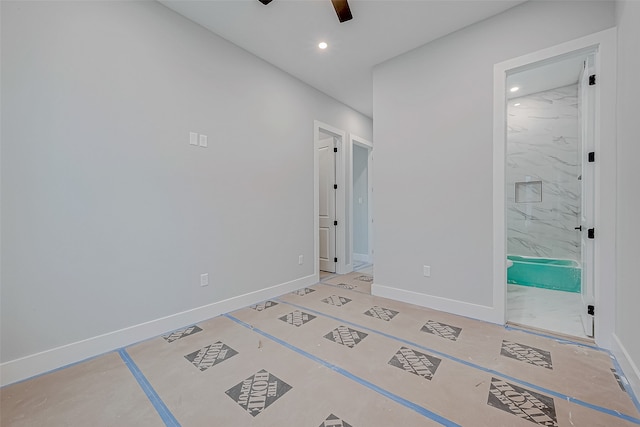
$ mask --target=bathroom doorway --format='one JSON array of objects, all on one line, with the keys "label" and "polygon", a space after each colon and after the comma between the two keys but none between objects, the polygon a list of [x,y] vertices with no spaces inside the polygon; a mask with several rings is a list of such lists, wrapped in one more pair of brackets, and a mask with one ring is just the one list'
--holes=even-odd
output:
[{"label": "bathroom doorway", "polygon": [[507,74],[506,129],[506,164],[507,286],[507,322],[514,324],[584,339],[593,337],[593,311],[587,307],[594,305],[593,270],[594,177],[595,173],[594,160],[595,99],[595,50],[586,50],[565,55]]},{"label": "bathroom doorway", "polygon": [[[508,312],[512,304],[508,304],[507,279],[508,234],[507,225],[507,195],[511,193],[515,204],[515,183],[521,182],[519,200],[528,200],[536,194],[537,189],[545,198],[545,189],[553,188],[542,183],[542,187],[533,183],[534,174],[528,181],[525,175],[513,181],[511,189],[507,185],[507,102],[515,102],[508,98],[511,89],[507,85],[509,77],[518,73],[581,55],[594,54],[595,76],[591,85],[591,74],[587,84],[592,87],[594,98],[592,107],[595,112],[593,135],[594,156],[584,149],[581,154],[583,163],[592,165],[594,171],[592,201],[594,215],[591,224],[585,224],[582,219],[574,225],[580,234],[581,258],[585,252],[582,248],[583,239],[592,243],[593,255],[592,269],[581,268],[581,272],[588,273],[586,279],[581,277],[580,316],[589,315],[587,325],[593,324],[593,340],[601,347],[609,348],[614,345],[616,264],[616,123],[615,116],[616,94],[616,28],[596,33],[501,62],[494,65],[494,80],[493,203],[494,207],[493,220],[493,275],[494,279],[493,306],[494,318],[496,322],[518,323],[528,327],[565,335],[578,336],[557,330],[558,324],[539,326],[516,322]],[[581,193],[581,209],[586,200]],[[583,285],[591,279],[591,286]]]}]

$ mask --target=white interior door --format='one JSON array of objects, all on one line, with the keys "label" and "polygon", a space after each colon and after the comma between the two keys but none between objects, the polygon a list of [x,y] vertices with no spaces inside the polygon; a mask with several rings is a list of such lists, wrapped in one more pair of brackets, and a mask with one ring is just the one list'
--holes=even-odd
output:
[{"label": "white interior door", "polygon": [[594,228],[595,198],[595,162],[590,160],[590,153],[595,153],[595,85],[590,85],[589,76],[595,75],[594,55],[590,55],[585,62],[583,73],[580,79],[581,92],[580,106],[581,116],[581,158],[582,162],[581,179],[581,219],[580,223],[581,237],[581,287],[582,299],[581,316],[585,334],[590,337],[594,337],[594,313],[595,304],[594,261],[594,243],[593,236],[589,238],[590,230]]},{"label": "white interior door", "polygon": [[335,143],[334,138],[327,138],[320,141],[318,148],[319,172],[319,268],[324,271],[336,273],[336,225],[334,225],[336,220],[336,191],[334,187],[336,180],[335,153],[334,151]]}]

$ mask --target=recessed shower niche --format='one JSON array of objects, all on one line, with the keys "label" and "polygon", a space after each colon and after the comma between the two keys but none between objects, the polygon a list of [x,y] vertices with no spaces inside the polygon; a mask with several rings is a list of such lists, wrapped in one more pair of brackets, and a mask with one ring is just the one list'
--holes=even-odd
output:
[{"label": "recessed shower niche", "polygon": [[526,181],[524,182],[515,182],[515,203],[538,203],[542,202],[542,181]]}]

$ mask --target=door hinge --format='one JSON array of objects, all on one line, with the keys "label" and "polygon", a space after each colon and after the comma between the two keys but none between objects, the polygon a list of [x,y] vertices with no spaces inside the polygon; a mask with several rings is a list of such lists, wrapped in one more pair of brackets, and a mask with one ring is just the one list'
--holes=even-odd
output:
[{"label": "door hinge", "polygon": [[338,221],[336,219],[334,222],[334,226],[337,226],[338,225]]},{"label": "door hinge", "polygon": [[336,147],[335,146],[333,150],[335,154],[336,153],[338,152],[338,148]]},{"label": "door hinge", "polygon": [[588,155],[588,162],[590,163],[595,162],[595,152],[589,152]]},{"label": "door hinge", "polygon": [[333,188],[336,189],[338,188],[338,185],[336,184],[335,183]]},{"label": "door hinge", "polygon": [[594,228],[590,228],[586,231],[588,232],[587,237],[590,239],[594,239],[595,235],[595,230]]},{"label": "door hinge", "polygon": [[595,311],[594,305],[588,305],[587,308],[587,314],[592,315],[594,315],[594,309]]},{"label": "door hinge", "polygon": [[596,75],[594,74],[589,76],[589,85],[592,86],[596,84]]},{"label": "door hinge", "polygon": [[338,262],[338,258],[336,256],[334,259],[335,264],[336,263]]}]

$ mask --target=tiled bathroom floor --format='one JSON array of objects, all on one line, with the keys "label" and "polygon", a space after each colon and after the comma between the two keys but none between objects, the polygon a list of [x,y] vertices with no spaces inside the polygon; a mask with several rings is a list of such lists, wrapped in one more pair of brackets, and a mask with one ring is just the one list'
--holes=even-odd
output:
[{"label": "tiled bathroom floor", "polygon": [[372,276],[357,272],[342,276],[332,276],[323,283],[193,325],[64,369],[0,389],[1,426],[83,425],[256,426],[409,426],[576,426],[640,426],[640,406],[625,389],[625,380],[607,352],[592,346],[555,339],[368,295]]},{"label": "tiled bathroom floor", "polygon": [[581,294],[509,284],[508,288],[507,309],[507,318],[509,322],[582,339],[588,339],[585,333],[580,316],[581,303]]}]

